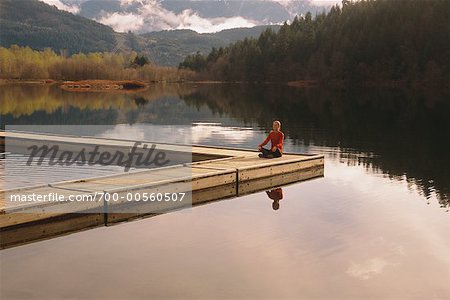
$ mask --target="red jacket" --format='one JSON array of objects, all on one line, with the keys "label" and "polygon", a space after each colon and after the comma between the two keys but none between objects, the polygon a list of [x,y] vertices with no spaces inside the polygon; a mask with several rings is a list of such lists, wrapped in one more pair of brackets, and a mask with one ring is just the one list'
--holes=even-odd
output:
[{"label": "red jacket", "polygon": [[277,201],[283,199],[283,192],[281,188],[277,188],[275,189],[266,191],[266,193],[270,199]]},{"label": "red jacket", "polygon": [[267,137],[259,146],[260,147],[264,146],[265,145],[270,141],[271,141],[271,149],[274,147],[278,148],[282,154],[283,152],[283,145],[284,135],[281,131],[275,132],[276,131],[271,131]]}]

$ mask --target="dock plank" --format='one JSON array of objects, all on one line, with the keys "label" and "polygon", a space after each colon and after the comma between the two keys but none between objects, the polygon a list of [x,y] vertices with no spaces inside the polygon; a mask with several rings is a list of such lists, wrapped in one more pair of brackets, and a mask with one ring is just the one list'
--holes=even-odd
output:
[{"label": "dock plank", "polygon": [[[254,192],[293,182],[324,176],[324,155],[298,154],[288,153],[279,158],[270,159],[258,158],[258,151],[241,149],[214,147],[198,145],[189,146],[157,143],[158,148],[173,151],[192,151],[192,157],[209,158],[205,160],[159,168],[134,170],[105,176],[63,181],[35,187],[19,188],[7,193],[15,192],[27,195],[31,193],[56,193],[64,195],[74,194],[78,195],[104,191],[118,193],[122,195],[130,191],[178,191],[191,190],[195,196],[192,200],[195,204],[202,203],[202,199],[212,200]],[[4,189],[0,194],[0,229],[62,215],[61,209],[97,210],[103,207],[103,203],[89,203],[79,206],[68,203],[53,203],[45,204],[23,203],[14,203],[6,201]],[[113,149],[119,147],[132,147],[135,141],[91,137],[63,136],[18,132],[0,132],[0,137],[8,137],[16,140],[20,147],[21,141],[34,140],[42,142],[68,143],[88,145],[101,145]],[[150,209],[158,209],[161,204],[147,204],[142,206],[142,213],[148,214]],[[114,213],[114,217],[116,221],[125,219],[129,216],[138,217],[139,213],[124,214],[119,218],[120,214]],[[19,213],[27,210],[31,213]],[[117,205],[124,203],[119,201]]]}]

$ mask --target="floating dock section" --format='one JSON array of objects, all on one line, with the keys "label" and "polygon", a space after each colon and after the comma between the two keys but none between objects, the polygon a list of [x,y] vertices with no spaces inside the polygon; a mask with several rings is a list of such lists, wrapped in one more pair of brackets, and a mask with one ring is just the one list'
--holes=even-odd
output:
[{"label": "floating dock section", "polygon": [[[95,227],[107,225],[139,218],[153,216],[184,207],[157,202],[142,202],[130,204],[125,201],[118,201],[114,204],[102,201],[73,205],[73,203],[12,203],[6,199],[8,194],[17,193],[25,195],[34,193],[66,195],[81,194],[93,194],[99,191],[116,194],[120,196],[131,192],[138,193],[143,191],[158,192],[169,192],[189,190],[191,202],[194,206],[212,201],[234,197],[275,188],[292,183],[324,176],[324,155],[298,154],[284,154],[281,158],[269,159],[258,158],[258,151],[204,146],[192,146],[192,162],[151,169],[138,169],[113,175],[64,181],[0,191],[0,248],[6,248],[21,244]],[[133,146],[135,141],[88,137],[51,135],[22,132],[0,132],[0,138],[7,138],[8,145],[16,152],[20,153],[25,144],[31,140],[38,144],[58,143],[66,148],[73,148],[82,143],[85,147],[99,145],[104,147],[125,149]],[[158,144],[160,148],[166,147],[175,157],[181,153],[183,148],[178,149],[176,145]]]}]

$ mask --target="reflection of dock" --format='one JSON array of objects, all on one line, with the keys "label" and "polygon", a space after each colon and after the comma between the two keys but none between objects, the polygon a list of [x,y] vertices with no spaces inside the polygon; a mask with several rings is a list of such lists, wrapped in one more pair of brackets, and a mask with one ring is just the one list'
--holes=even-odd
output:
[{"label": "reflection of dock", "polygon": [[[99,191],[123,196],[129,193],[153,192],[158,193],[188,191],[193,205],[220,199],[238,196],[312,178],[322,177],[324,173],[324,160],[323,155],[287,154],[277,159],[259,159],[255,151],[201,146],[188,146],[193,162],[152,169],[141,169],[108,176],[66,181],[31,187],[2,191],[0,219],[1,248],[9,247],[23,243],[89,228],[146,216],[151,216],[187,206],[172,203],[150,202],[135,202],[131,204],[124,201],[111,202],[101,201],[82,203],[53,202],[33,203],[10,202],[6,200],[9,194],[47,194],[52,193],[60,195],[93,194]],[[13,132],[0,132],[0,137],[7,136],[6,144],[17,151],[31,140],[35,143],[57,143],[67,148],[74,148],[81,144],[85,147],[91,145],[101,145],[110,149],[134,146],[134,141],[67,136],[61,136]],[[167,147],[174,157],[178,157],[186,150],[186,146],[158,144],[161,148]]]}]

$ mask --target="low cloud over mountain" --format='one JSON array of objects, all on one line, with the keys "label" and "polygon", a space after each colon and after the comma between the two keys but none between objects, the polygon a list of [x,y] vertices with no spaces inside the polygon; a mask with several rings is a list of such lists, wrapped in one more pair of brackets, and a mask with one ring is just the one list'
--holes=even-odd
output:
[{"label": "low cloud over mountain", "polygon": [[132,31],[138,33],[175,29],[191,29],[201,33],[218,31],[231,28],[242,27],[252,27],[256,25],[277,24],[293,18],[296,15],[304,14],[308,11],[315,13],[320,12],[341,0],[207,0],[108,0],[42,0],[42,1],[67,11],[84,16],[110,26],[120,32]]}]

